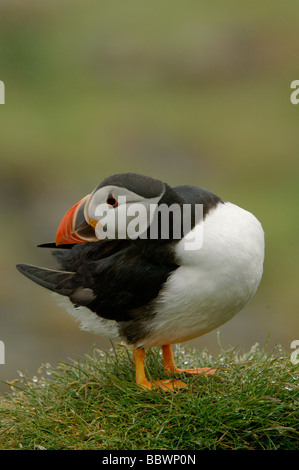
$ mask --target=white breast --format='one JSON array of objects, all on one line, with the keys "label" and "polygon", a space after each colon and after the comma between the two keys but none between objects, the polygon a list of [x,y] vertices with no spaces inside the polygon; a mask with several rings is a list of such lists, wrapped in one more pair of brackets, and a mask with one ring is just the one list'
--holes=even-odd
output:
[{"label": "white breast", "polygon": [[169,278],[155,303],[156,315],[151,325],[151,333],[136,346],[150,347],[164,344],[182,342],[200,336],[224,323],[241,310],[255,293],[262,277],[264,254],[264,233],[260,223],[251,213],[231,203],[224,203],[219,205],[208,213],[202,227],[198,226],[192,230],[203,230],[202,246],[197,250],[186,250],[186,240],[182,240],[177,244],[176,251],[177,261],[180,266]]}]

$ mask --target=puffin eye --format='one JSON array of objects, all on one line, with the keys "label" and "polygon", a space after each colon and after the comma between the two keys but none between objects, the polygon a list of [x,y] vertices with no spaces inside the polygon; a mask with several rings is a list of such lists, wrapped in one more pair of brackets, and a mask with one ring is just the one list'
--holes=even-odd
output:
[{"label": "puffin eye", "polygon": [[118,205],[118,201],[111,195],[109,195],[106,201],[106,202],[109,206],[116,207]]}]

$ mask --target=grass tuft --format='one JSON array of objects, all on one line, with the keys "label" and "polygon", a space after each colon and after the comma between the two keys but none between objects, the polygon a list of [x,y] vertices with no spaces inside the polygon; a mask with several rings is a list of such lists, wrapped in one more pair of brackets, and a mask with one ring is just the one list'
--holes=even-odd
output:
[{"label": "grass tuft", "polygon": [[[134,363],[131,351],[121,346],[106,352],[94,349],[81,360],[61,364],[56,369],[47,364],[42,365],[36,376],[29,378],[21,373],[19,379],[9,383],[11,390],[7,396],[0,397],[0,449],[35,449],[60,450],[64,449],[149,450],[155,449],[180,450],[249,449],[253,450],[298,449],[299,438],[298,425],[298,404],[299,400],[298,367],[291,363],[288,356],[278,347],[270,354],[255,345],[246,353],[233,349],[221,352],[217,357],[213,357],[206,351],[186,350],[180,347],[176,347],[175,358],[178,366],[191,368],[198,366],[218,368],[215,376],[183,377],[189,388],[167,393],[159,390],[143,391],[134,382]],[[159,348],[147,351],[147,375],[153,380],[165,378]]]}]

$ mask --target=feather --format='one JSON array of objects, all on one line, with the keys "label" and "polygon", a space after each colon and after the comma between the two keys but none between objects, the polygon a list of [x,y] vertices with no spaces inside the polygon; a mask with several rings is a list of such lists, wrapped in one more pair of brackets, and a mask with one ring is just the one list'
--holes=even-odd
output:
[{"label": "feather", "polygon": [[70,296],[73,291],[75,287],[72,281],[74,274],[73,272],[69,272],[56,270],[25,264],[18,264],[16,267],[21,273],[31,280],[44,287],[62,295]]}]

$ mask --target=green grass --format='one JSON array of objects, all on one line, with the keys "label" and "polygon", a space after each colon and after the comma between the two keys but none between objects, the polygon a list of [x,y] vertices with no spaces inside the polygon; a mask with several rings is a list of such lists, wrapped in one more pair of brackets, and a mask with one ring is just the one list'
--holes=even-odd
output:
[{"label": "green grass", "polygon": [[[222,351],[217,358],[206,352],[186,351],[181,348],[176,348],[175,357],[178,365],[192,367],[200,365],[217,367],[216,376],[184,377],[189,388],[166,393],[160,390],[144,391],[134,383],[134,366],[131,351],[122,347],[105,353],[95,349],[81,361],[61,364],[56,370],[47,364],[42,366],[35,377],[29,379],[20,373],[20,378],[11,384],[12,392],[0,400],[0,449],[62,449],[151,450],[155,449],[178,450],[250,449],[254,450],[297,449],[299,444],[298,420],[298,367],[291,363],[286,354],[279,348],[269,354],[255,346],[247,353],[234,350]],[[147,372],[152,380],[165,377],[159,349],[147,351]]]}]

